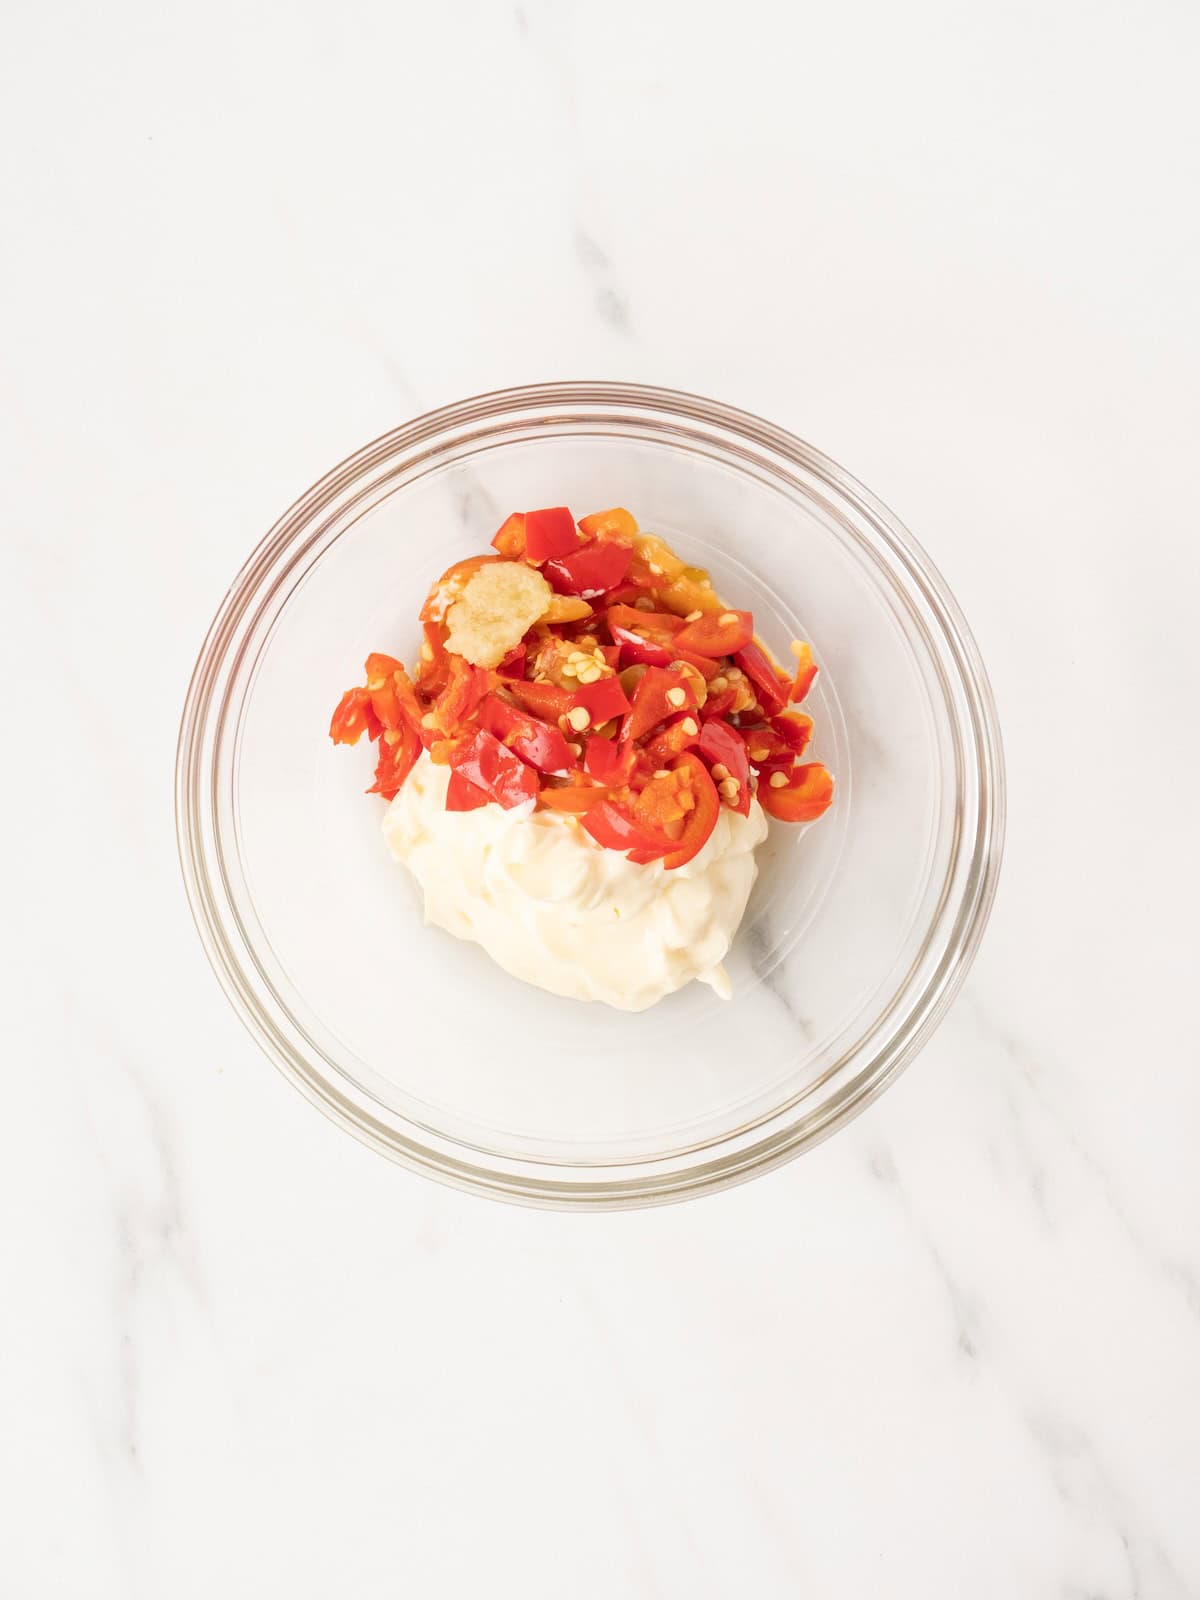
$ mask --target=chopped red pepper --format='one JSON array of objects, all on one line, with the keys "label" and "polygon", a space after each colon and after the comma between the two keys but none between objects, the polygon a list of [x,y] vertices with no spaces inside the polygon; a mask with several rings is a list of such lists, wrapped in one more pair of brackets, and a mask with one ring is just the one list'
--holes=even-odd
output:
[{"label": "chopped red pepper", "polygon": [[632,807],[634,819],[641,825],[660,832],[674,843],[682,837],[687,814],[693,809],[695,802],[687,774],[668,769],[655,772],[644,784]]},{"label": "chopped red pepper", "polygon": [[571,814],[582,814],[608,799],[609,789],[600,785],[574,786],[544,787],[539,794],[539,806]]},{"label": "chopped red pepper", "polygon": [[638,524],[629,512],[623,508],[618,507],[588,515],[579,520],[578,527],[586,536],[601,541],[617,541],[631,545],[638,532]]},{"label": "chopped red pepper", "polygon": [[630,711],[630,703],[618,678],[614,676],[600,679],[592,684],[581,684],[571,697],[571,708],[582,707],[588,712],[591,726],[598,727],[615,717],[624,715]]},{"label": "chopped red pepper", "polygon": [[374,783],[366,792],[379,794],[389,802],[400,789],[421,751],[421,742],[416,732],[406,721],[398,729],[383,729],[378,746],[379,752]]},{"label": "chopped red pepper", "polygon": [[701,726],[694,713],[689,712],[678,715],[645,744],[644,752],[653,768],[664,767],[684,750],[703,742]]},{"label": "chopped red pepper", "polygon": [[587,740],[584,763],[585,772],[600,784],[613,788],[627,785],[632,778],[638,754],[632,744],[618,743],[615,739],[594,735]]},{"label": "chopped red pepper", "polygon": [[571,693],[554,684],[529,681],[521,682],[514,680],[506,682],[505,687],[521,705],[534,714],[546,720],[556,721],[571,708]]},{"label": "chopped red pepper", "polygon": [[706,844],[713,831],[720,813],[720,798],[704,763],[693,753],[689,751],[678,757],[672,771],[683,776],[693,798],[692,808],[687,812],[682,835],[674,847],[662,860],[665,870],[673,870],[692,860]]},{"label": "chopped red pepper", "polygon": [[709,762],[714,780],[719,784],[737,783],[737,795],[727,794],[723,786],[720,791],[734,809],[744,816],[750,813],[750,765],[745,742],[740,734],[722,721],[710,720],[704,724],[699,740],[700,754]]},{"label": "chopped red pepper", "polygon": [[488,731],[481,727],[471,739],[452,754],[449,765],[486,793],[488,797],[506,808],[513,808],[538,797],[539,785],[536,772]]},{"label": "chopped red pepper", "polygon": [[632,558],[630,547],[617,543],[599,543],[576,550],[570,554],[548,560],[543,567],[543,574],[557,593],[594,599],[618,587],[624,580]]},{"label": "chopped red pepper", "polygon": [[460,656],[451,654],[449,658],[449,679],[446,687],[435,703],[433,711],[437,728],[430,731],[444,735],[452,732],[474,712],[491,687],[491,676],[487,670],[470,664]]},{"label": "chopped red pepper", "polygon": [[610,626],[615,625],[658,643],[667,644],[685,628],[683,619],[670,613],[647,611],[626,604],[610,604],[605,613],[605,617]]},{"label": "chopped red pepper", "polygon": [[[372,708],[382,727],[391,730],[399,728],[406,715],[401,699],[397,679],[407,686],[406,692],[411,689],[403,664],[391,656],[373,652],[367,659],[365,667]],[[414,720],[409,713],[408,721]]]},{"label": "chopped red pepper", "polygon": [[726,689],[718,694],[709,696],[700,712],[702,719],[706,721],[727,716],[731,712],[736,699],[735,692],[731,689]]},{"label": "chopped red pepper", "polygon": [[753,641],[753,617],[749,611],[730,611],[718,613],[709,613],[686,625],[676,637],[676,646],[713,659],[734,654]]},{"label": "chopped red pepper", "polygon": [[581,542],[570,511],[565,506],[526,512],[524,518],[525,547],[524,558],[532,564],[539,565],[552,558],[566,555],[578,549]]},{"label": "chopped red pepper", "polygon": [[369,716],[376,730],[370,737],[377,737],[379,729],[378,721],[373,712],[370,693],[365,687],[359,686],[346,691],[335,710],[330,724],[329,735],[334,743],[355,744],[369,728]]},{"label": "chopped red pepper", "polygon": [[799,756],[803,753],[811,739],[814,726],[813,718],[807,714],[795,712],[787,712],[771,719],[769,726],[783,744],[787,745],[795,755]]},{"label": "chopped red pepper", "polygon": [[482,701],[479,710],[480,724],[518,754],[527,763],[545,773],[557,773],[569,770],[573,763],[573,753],[558,727],[541,720],[525,710],[513,706],[492,693]]},{"label": "chopped red pepper", "polygon": [[469,811],[478,809],[490,803],[490,797],[485,791],[473,783],[460,771],[451,770],[447,787],[445,808],[448,812]]},{"label": "chopped red pepper", "polygon": [[436,696],[444,689],[448,680],[450,659],[444,645],[444,629],[440,624],[426,623],[422,625],[424,636],[417,676],[417,680],[422,692],[428,696]]},{"label": "chopped red pepper", "polygon": [[661,723],[684,711],[696,711],[697,699],[694,687],[685,673],[650,665],[642,677],[635,692],[632,708],[622,731],[622,739],[638,741]]},{"label": "chopped red pepper", "polygon": [[526,554],[525,514],[517,512],[510,515],[501,526],[491,541],[492,545],[505,559],[517,560]]},{"label": "chopped red pepper", "polygon": [[668,666],[673,658],[671,651],[664,645],[641,637],[609,620],[609,631],[620,651],[619,659],[622,666],[638,664],[654,665],[664,667]]},{"label": "chopped red pepper", "polygon": [[581,818],[581,825],[596,842],[607,848],[623,851],[631,850],[659,855],[671,847],[672,842],[635,820],[629,812],[612,800],[604,800],[589,809]]},{"label": "chopped red pepper", "polygon": [[[759,783],[758,797],[763,807],[771,816],[783,821],[794,823],[812,821],[821,815],[833,801],[834,785],[832,777],[821,763],[810,763],[795,767],[790,774],[773,773],[768,781]],[[776,786],[772,780],[780,776],[786,776],[786,783]]]},{"label": "chopped red pepper", "polygon": [[499,677],[520,680],[524,678],[528,647],[524,641],[513,648],[499,663],[495,669]]},{"label": "chopped red pepper", "polygon": [[802,702],[810,690],[819,670],[814,660],[811,648],[807,643],[796,641],[792,643],[792,651],[796,658],[797,667],[788,698],[794,704]]},{"label": "chopped red pepper", "polygon": [[754,643],[750,643],[734,654],[734,660],[737,666],[743,670],[754,686],[759,701],[768,717],[784,711],[787,703],[787,686],[760,647]]}]

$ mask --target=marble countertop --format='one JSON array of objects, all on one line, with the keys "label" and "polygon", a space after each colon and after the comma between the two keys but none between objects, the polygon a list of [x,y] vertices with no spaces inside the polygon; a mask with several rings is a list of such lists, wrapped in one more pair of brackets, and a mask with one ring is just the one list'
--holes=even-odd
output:
[{"label": "marble countertop", "polygon": [[[70,7],[55,0],[10,15],[0,77],[5,550],[5,1112],[0,1128],[4,1316],[0,1317],[0,1593],[111,1600],[229,1596],[612,1597],[1179,1597],[1200,1594],[1200,1076],[1195,1035],[1196,550],[1197,13],[1162,0],[1137,8],[741,4],[344,4]],[[485,389],[557,377],[628,378],[698,391],[762,413],[814,442],[870,485],[914,530],[954,586],[988,661],[1005,731],[1011,788],[1008,858],[988,939],[954,1012],[904,1078],[851,1127],[788,1168],[716,1198],[659,1211],[588,1217],[519,1211],[441,1189],[372,1155],[303,1103],[246,1036],[208,971],[184,901],[175,855],[171,778],[178,713],[196,649],[229,580],[278,512],[337,459],[412,414]]]}]

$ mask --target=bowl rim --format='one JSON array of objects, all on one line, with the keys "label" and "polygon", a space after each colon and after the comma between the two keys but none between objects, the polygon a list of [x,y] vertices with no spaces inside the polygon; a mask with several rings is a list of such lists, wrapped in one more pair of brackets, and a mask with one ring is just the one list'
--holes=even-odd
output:
[{"label": "bowl rim", "polygon": [[[422,414],[367,443],[328,471],[277,519],[230,583],[198,653],[181,716],[175,763],[175,814],[179,859],[189,906],[209,963],[237,1014],[269,1058],[315,1105],[366,1144],[411,1169],[470,1192],[553,1209],[618,1209],[671,1202],[718,1190],[774,1168],[821,1142],[871,1104],[923,1048],[960,989],[983,937],[996,893],[1003,855],[1006,789],[1002,740],[992,690],[976,642],[946,581],[907,528],[869,489],[816,448],[753,413],[684,391],[629,382],[562,380],[490,391]],[[255,986],[232,947],[213,892],[206,847],[205,804],[217,805],[216,766],[205,784],[206,724],[225,653],[266,575],[301,532],[382,463],[428,455],[431,441],[455,442],[462,427],[564,406],[592,408],[596,421],[618,420],[611,408],[708,426],[826,480],[869,524],[885,545],[893,575],[916,588],[939,628],[938,647],[947,649],[963,696],[977,760],[979,792],[959,915],[935,970],[912,1000],[906,1028],[819,1110],[722,1154],[719,1141],[696,1164],[650,1176],[603,1178],[603,1167],[582,1167],[569,1179],[561,1166],[511,1163],[528,1170],[500,1170],[442,1149],[390,1126],[303,1059],[260,1003]]]}]

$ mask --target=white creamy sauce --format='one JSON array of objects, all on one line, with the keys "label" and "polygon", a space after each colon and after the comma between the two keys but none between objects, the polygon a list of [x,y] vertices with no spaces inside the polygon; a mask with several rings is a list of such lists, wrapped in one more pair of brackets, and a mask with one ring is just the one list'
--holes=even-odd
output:
[{"label": "white creamy sauce", "polygon": [[766,816],[755,799],[746,819],[723,806],[712,836],[694,860],[668,873],[660,864],[634,866],[620,853],[596,845],[572,816],[525,806],[508,811],[493,803],[470,812],[446,812],[444,804],[449,772],[423,754],[385,814],[382,828],[393,855],[408,867],[424,891],[426,921],[479,944],[511,975],[554,993],[582,1000],[598,1000],[623,1010],[641,1011],[696,977],[727,998],[731,987],[722,964],[742,918],[757,871],[753,851],[767,835]]}]

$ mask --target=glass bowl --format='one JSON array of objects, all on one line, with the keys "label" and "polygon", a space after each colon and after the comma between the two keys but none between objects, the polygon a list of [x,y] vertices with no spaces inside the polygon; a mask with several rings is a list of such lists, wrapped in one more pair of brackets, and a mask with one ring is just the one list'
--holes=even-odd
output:
[{"label": "glass bowl", "polygon": [[[572,382],[508,390],[455,404],[396,429],[335,468],[282,516],[235,579],[204,642],[184,708],[177,759],[177,822],[184,879],[202,941],[228,997],[268,1055],[314,1102],[366,1143],[417,1170],[479,1193],[537,1204],[597,1208],[651,1204],[716,1189],[783,1162],[832,1132],[879,1094],[928,1038],[962,982],[984,929],[1001,861],[1004,786],[999,732],[984,669],[962,616],[935,568],[890,512],[843,470],[800,440],[754,416],[690,395],[632,385]],[[792,637],[810,639],[822,670],[806,708],[817,720],[813,751],[838,777],[835,806],[808,829],[775,825],[759,854],[760,876],[729,961],[733,1000],[695,983],[639,1015],[554,997],[507,977],[479,948],[423,926],[417,889],[383,844],[380,800],[364,797],[373,758],[366,746],[334,749],[326,735],[331,709],[372,649],[412,658],[418,609],[430,581],[455,560],[482,549],[509,510],[557,503],[582,512],[620,503],[711,576],[728,604],[753,608],[760,633],[783,662]]]}]

